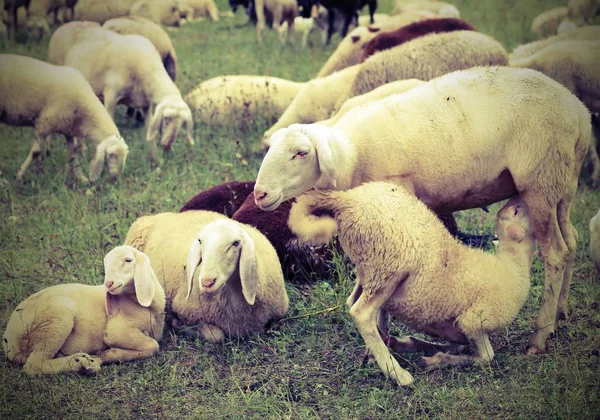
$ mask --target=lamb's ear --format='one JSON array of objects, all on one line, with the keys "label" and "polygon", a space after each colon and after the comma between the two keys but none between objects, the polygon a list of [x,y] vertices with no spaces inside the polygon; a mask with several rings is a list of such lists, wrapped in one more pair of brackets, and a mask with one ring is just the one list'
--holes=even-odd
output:
[{"label": "lamb's ear", "polygon": [[154,114],[151,118],[148,129],[147,134],[146,141],[152,141],[156,136],[159,133],[163,117],[163,114],[167,104],[163,100],[156,108]]},{"label": "lamb's ear", "polygon": [[525,231],[520,225],[510,223],[506,228],[506,233],[510,239],[517,242],[521,242],[525,237]]},{"label": "lamb's ear", "polygon": [[107,316],[110,317],[118,312],[120,307],[120,297],[117,295],[113,295],[107,292],[105,298],[105,308]]},{"label": "lamb's ear", "polygon": [[195,270],[200,263],[202,259],[202,250],[201,245],[198,239],[194,239],[189,251],[188,256],[186,268],[188,284],[188,288],[186,298],[186,300],[189,299],[192,290],[194,274]]},{"label": "lamb's ear", "polygon": [[145,254],[136,250],[134,252],[136,260],[136,263],[134,275],[134,285],[137,299],[139,304],[144,307],[149,307],[154,299],[155,293],[155,288],[152,270],[149,259]]},{"label": "lamb's ear", "polygon": [[94,182],[98,179],[102,172],[105,164],[105,159],[107,147],[107,143],[108,139],[105,139],[97,146],[95,156],[91,161],[89,167],[89,175],[90,181]]},{"label": "lamb's ear", "polygon": [[256,256],[254,242],[248,233],[243,228],[242,230],[243,242],[240,255],[239,264],[239,269],[243,295],[250,305],[254,305],[258,287],[258,282],[256,262]]},{"label": "lamb's ear", "polygon": [[314,130],[317,127],[313,127],[310,133],[310,137],[316,150],[319,167],[321,173],[328,177],[331,183],[331,188],[336,188],[336,178],[334,157],[330,145],[331,134],[330,134],[329,127],[324,126]]}]

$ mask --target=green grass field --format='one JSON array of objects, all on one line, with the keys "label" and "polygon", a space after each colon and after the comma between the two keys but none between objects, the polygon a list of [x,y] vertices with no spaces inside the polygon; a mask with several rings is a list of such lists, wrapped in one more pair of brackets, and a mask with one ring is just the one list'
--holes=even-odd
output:
[{"label": "green grass field", "polygon": [[[588,222],[600,205],[600,193],[581,185],[572,216],[580,235],[568,320],[561,322],[546,355],[523,357],[543,291],[543,265],[538,258],[534,263],[531,295],[517,320],[491,337],[497,357],[486,367],[456,367],[425,375],[416,365],[417,355],[399,359],[415,376],[415,386],[400,389],[386,379],[375,364],[361,366],[365,346],[343,303],[353,287],[353,274],[340,265],[332,280],[311,282],[288,279],[290,312],[266,332],[241,341],[227,340],[221,344],[185,340],[166,330],[158,357],[128,364],[107,366],[95,377],[73,374],[28,378],[21,369],[0,357],[0,418],[336,418],[395,418],[414,417],[461,418],[600,418],[600,279],[590,260]],[[32,143],[33,131],[0,125],[0,331],[17,304],[35,291],[51,285],[73,282],[96,284],[103,282],[103,254],[122,242],[131,223],[140,215],[176,210],[196,192],[225,181],[255,179],[262,157],[260,139],[272,122],[259,118],[245,123],[245,130],[217,129],[197,124],[195,131],[196,146],[190,147],[181,136],[157,167],[150,165],[144,129],[125,117],[122,108],[116,120],[130,148],[125,177],[113,183],[104,178],[95,188],[78,187],[67,175],[67,152],[60,139],[55,140],[52,152],[39,168],[33,163],[21,186],[13,180]],[[178,86],[184,95],[204,79],[225,74],[265,74],[306,82],[315,74],[338,43],[323,49],[315,35],[310,48],[280,45],[275,33],[266,33],[263,48],[257,46],[253,26],[240,27],[247,19],[240,10],[234,19],[223,19],[220,23],[198,22],[170,31],[179,59]],[[551,0],[455,0],[464,17],[482,31],[500,40],[509,49],[535,38],[528,32],[532,18],[542,11],[559,4]],[[472,232],[491,231],[495,206],[490,216],[477,209],[459,214],[461,229]],[[3,50],[45,59],[48,39],[38,43],[11,44]],[[390,12],[393,0],[380,0],[379,12]],[[392,332],[398,336],[408,331],[393,323]],[[228,10],[227,0],[217,1],[221,11]]]}]

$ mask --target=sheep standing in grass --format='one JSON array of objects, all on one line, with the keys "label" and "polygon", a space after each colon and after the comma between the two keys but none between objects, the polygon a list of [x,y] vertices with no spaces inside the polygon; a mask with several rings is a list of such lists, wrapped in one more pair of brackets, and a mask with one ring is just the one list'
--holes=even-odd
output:
[{"label": "sheep standing in grass", "polygon": [[106,165],[111,176],[119,176],[124,170],[128,149],[116,126],[80,72],[71,68],[56,66],[28,57],[7,54],[0,57],[0,122],[15,126],[32,126],[35,133],[34,142],[29,154],[17,173],[17,180],[22,180],[24,174],[32,160],[38,158],[47,142],[46,137],[52,134],[61,134],[65,136],[70,155],[70,168],[81,183],[88,183],[88,178],[84,176],[78,162],[81,144],[79,140],[86,138],[92,141],[96,147],[95,156],[90,163],[90,180],[95,182]]},{"label": "sheep standing in grass", "polygon": [[[51,62],[73,67],[81,71],[88,81],[97,95],[102,98],[109,115],[114,116],[116,106],[121,103],[129,107],[141,108],[146,116],[147,140],[151,142],[151,155],[153,160],[157,159],[154,138],[162,131],[161,145],[168,151],[176,138],[181,126],[186,126],[188,142],[193,145],[194,141],[192,136],[193,124],[191,112],[188,106],[184,101],[179,90],[166,71],[160,56],[153,44],[147,38],[137,35],[121,35],[100,27],[91,26],[82,28],[77,22],[71,22],[60,27],[53,35],[50,41],[48,56]],[[156,107],[153,114],[152,107]]]},{"label": "sheep standing in grass", "polygon": [[[410,385],[414,380],[390,354],[378,330],[378,317],[382,309],[413,329],[427,333],[457,345],[472,344],[475,355],[455,355],[443,351],[422,360],[428,370],[465,362],[490,362],[495,355],[487,335],[513,321],[527,298],[530,285],[530,270],[535,244],[526,210],[517,197],[510,200],[498,213],[496,229],[499,240],[496,256],[464,246],[451,237],[435,215],[410,192],[394,184],[376,182],[364,184],[349,191],[311,192],[299,197],[290,214],[290,226],[302,241],[328,242],[334,232],[339,230],[339,240],[344,251],[356,265],[356,286],[347,301],[350,313],[368,347],[385,375],[395,379],[399,385]],[[405,337],[394,342],[397,351],[418,351],[437,346],[412,337]],[[330,215],[323,217],[311,216],[316,211]]]},{"label": "sheep standing in grass", "polygon": [[220,19],[220,13],[218,8],[213,0],[179,0],[178,2],[180,10],[185,13],[184,14],[186,21],[190,22],[194,20],[201,20],[208,16],[210,17],[213,22],[218,22]]},{"label": "sheep standing in grass", "polygon": [[68,371],[84,371],[95,373],[99,371],[102,364],[128,361],[152,356],[159,351],[158,341],[162,336],[164,324],[165,295],[161,285],[157,280],[146,255],[132,247],[120,246],[110,251],[104,258],[105,280],[103,285],[63,284],[47,288],[31,296],[19,304],[9,319],[3,338],[3,348],[8,360],[23,365],[27,374],[51,374]]},{"label": "sheep standing in grass", "polygon": [[411,11],[426,11],[434,13],[441,17],[460,18],[460,11],[452,4],[439,1],[413,1],[397,0],[396,4],[392,12],[393,15],[395,15]]},{"label": "sheep standing in grass", "polygon": [[545,352],[547,337],[555,331],[556,319],[566,316],[568,295],[577,243],[577,233],[570,221],[570,213],[583,161],[589,147],[592,128],[589,111],[567,88],[535,70],[503,67],[478,67],[448,74],[405,92],[348,111],[332,128],[319,124],[291,126],[276,132],[259,171],[254,191],[257,204],[264,210],[275,210],[283,201],[293,198],[313,187],[320,189],[348,189],[369,181],[386,180],[397,183],[411,191],[438,214],[484,206],[518,194],[528,210],[534,235],[539,243],[545,266],[545,290],[528,354]]},{"label": "sheep standing in grass", "polygon": [[598,272],[600,275],[600,209],[590,221],[589,225],[590,233],[590,253],[592,260],[595,265]]},{"label": "sheep standing in grass", "polygon": [[[272,29],[279,33],[279,28],[282,22],[287,22],[288,32],[285,38],[286,41],[292,37],[294,30],[294,21],[298,14],[298,6],[295,0],[255,0],[255,4],[257,19],[256,31],[259,44],[262,44],[262,33],[267,24],[272,24]],[[284,37],[280,39],[284,42]]]},{"label": "sheep standing in grass", "polygon": [[185,325],[196,326],[198,333],[205,339],[216,342],[222,341],[225,336],[238,337],[261,331],[270,320],[284,315],[288,308],[288,298],[285,290],[282,270],[275,250],[266,237],[254,228],[229,219],[225,216],[207,211],[187,211],[182,213],[164,213],[140,218],[133,223],[127,235],[125,243],[141,250],[149,256],[159,279],[163,282],[168,301],[173,312]]}]

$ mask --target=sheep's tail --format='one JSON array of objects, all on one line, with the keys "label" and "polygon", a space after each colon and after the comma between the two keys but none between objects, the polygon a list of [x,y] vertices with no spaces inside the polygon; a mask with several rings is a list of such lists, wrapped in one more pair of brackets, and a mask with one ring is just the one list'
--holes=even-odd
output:
[{"label": "sheep's tail", "polygon": [[337,222],[335,218],[335,201],[334,197],[335,192],[331,191],[310,191],[296,198],[296,202],[292,205],[288,221],[288,225],[291,231],[297,236],[300,243],[312,245],[324,245],[330,243],[337,232]]},{"label": "sheep's tail", "polygon": [[153,225],[148,219],[147,217],[143,217],[136,220],[131,226],[124,241],[124,245],[128,245],[133,247],[143,252],[144,250],[148,235],[150,232]]}]

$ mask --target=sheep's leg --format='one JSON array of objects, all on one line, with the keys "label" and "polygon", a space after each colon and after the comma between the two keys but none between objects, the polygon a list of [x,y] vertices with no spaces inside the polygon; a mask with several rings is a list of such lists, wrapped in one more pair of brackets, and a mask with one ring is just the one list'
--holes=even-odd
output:
[{"label": "sheep's leg", "polygon": [[598,155],[598,147],[600,140],[599,136],[600,134],[600,127],[598,127],[593,118],[592,129],[591,143],[589,147],[588,154],[590,162],[592,167],[591,180],[593,187],[598,187],[600,184],[600,158]]},{"label": "sheep's leg", "polygon": [[37,135],[34,138],[34,142],[30,151],[27,157],[21,166],[18,172],[16,177],[17,181],[21,182],[26,171],[28,167],[31,163],[33,159],[37,159],[41,153],[42,149],[41,145],[44,141],[43,136]]},{"label": "sheep's leg", "polygon": [[494,358],[494,352],[489,340],[489,336],[485,333],[478,333],[472,337],[468,337],[469,341],[473,348],[475,353],[474,355],[456,355],[439,352],[430,357],[423,357],[420,364],[421,364],[425,367],[425,371],[430,371],[436,369],[443,368],[448,366],[466,363],[477,363],[479,364],[488,363]]},{"label": "sheep's leg", "polygon": [[287,37],[286,42],[287,43],[288,42],[293,44],[294,40],[294,29],[295,31],[294,20],[292,19],[288,21]]},{"label": "sheep's leg", "polygon": [[354,14],[350,13],[352,14],[347,14],[346,17],[342,31],[341,36],[343,38],[347,35],[350,24],[354,17]]},{"label": "sheep's leg", "polygon": [[85,176],[83,171],[81,168],[79,160],[79,155],[81,155],[81,142],[77,139],[71,136],[65,136],[66,141],[69,152],[69,169],[79,181],[80,183],[85,184],[89,184],[89,179]]},{"label": "sheep's leg", "polygon": [[[370,1],[368,5],[369,12],[370,18],[370,24],[374,24],[374,16],[376,7],[376,3],[374,1]],[[357,25],[358,27],[358,23],[357,21]]]},{"label": "sheep's leg", "polygon": [[103,92],[104,102],[105,107],[107,111],[111,118],[112,119],[114,120],[114,115],[117,104],[119,99],[115,91],[116,90],[108,89]]},{"label": "sheep's leg", "polygon": [[329,45],[330,42],[335,28],[334,27],[334,23],[335,13],[333,8],[327,10],[328,12],[328,20],[327,37],[325,43],[325,45]]},{"label": "sheep's leg", "polygon": [[388,345],[395,353],[409,353],[420,352],[429,355],[433,355],[439,352],[454,354],[460,354],[467,346],[454,343],[435,343],[412,336],[407,336],[399,338],[388,336]]},{"label": "sheep's leg", "polygon": [[388,282],[388,287],[384,290],[378,290],[377,293],[363,293],[349,311],[362,336],[366,344],[367,348],[372,354],[383,372],[386,376],[391,377],[401,386],[409,385],[413,383],[413,377],[406,371],[402,368],[390,353],[382,339],[377,329],[377,318],[379,311],[383,305],[388,299],[397,284]]},{"label": "sheep's leg", "polygon": [[151,357],[159,351],[159,345],[157,341],[136,328],[118,329],[113,334],[108,325],[105,334],[105,342],[112,347],[101,353],[101,358],[103,363],[109,363],[124,362],[138,359]]},{"label": "sheep's leg", "polygon": [[213,22],[218,22],[220,19],[219,15],[219,11],[215,4],[209,2],[208,9],[209,14]]},{"label": "sheep's leg", "polygon": [[577,175],[575,175],[572,188],[573,194],[568,194],[559,202],[557,215],[559,224],[563,238],[568,248],[568,256],[566,260],[566,265],[557,307],[556,319],[566,319],[568,312],[567,313],[569,291],[572,277],[577,247],[578,235],[577,231],[570,221],[570,214],[574,191],[576,191],[577,185]]},{"label": "sheep's leg", "polygon": [[360,282],[356,281],[354,288],[349,296],[346,301],[346,305],[348,309],[352,309],[351,308],[356,302],[362,293],[362,288],[359,283]]},{"label": "sheep's leg", "polygon": [[53,359],[45,358],[43,353],[35,352],[30,355],[24,367],[26,373],[30,375],[41,374],[53,374],[71,371],[81,371],[89,373],[95,373],[99,372],[103,361],[98,357],[92,356],[86,353],[78,353],[68,356]]},{"label": "sheep's leg", "polygon": [[225,336],[223,330],[218,327],[211,324],[203,324],[195,326],[186,326],[181,320],[174,319],[171,325],[177,333],[193,338],[202,338],[208,341],[213,342],[220,342],[224,340]]}]

